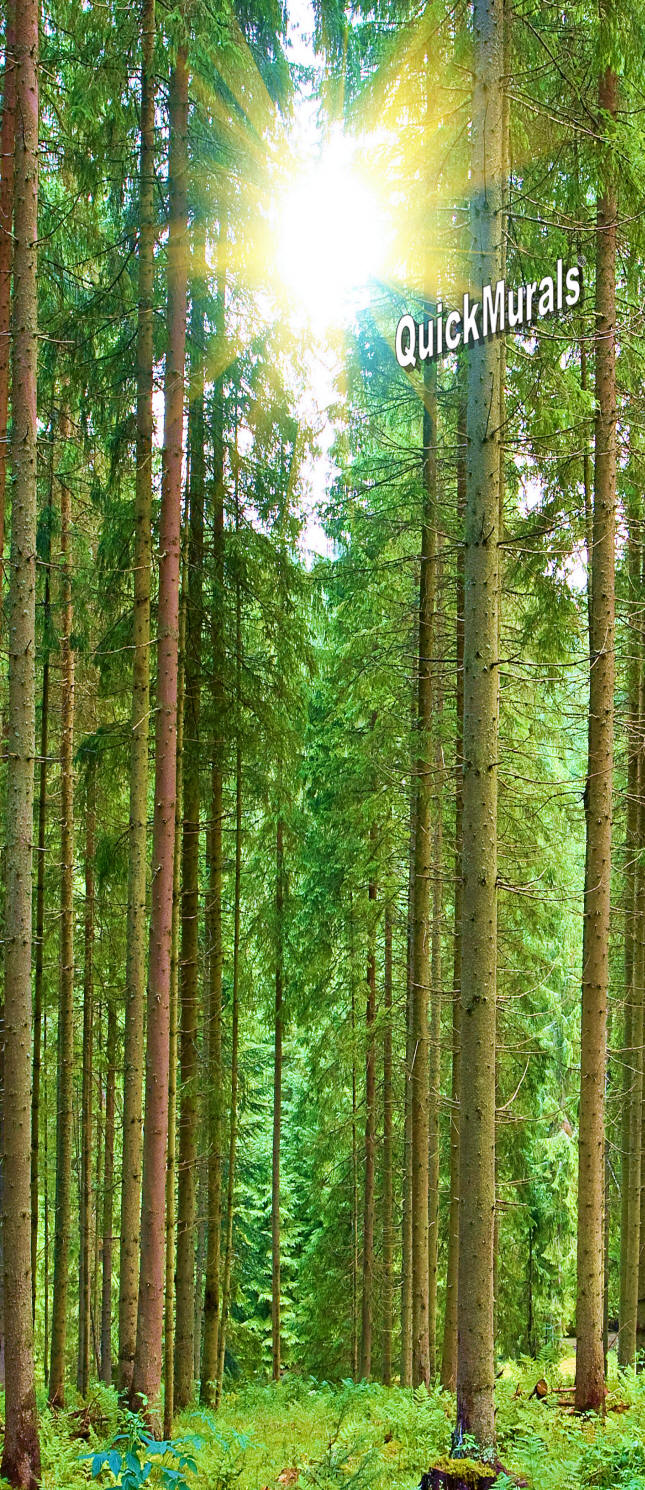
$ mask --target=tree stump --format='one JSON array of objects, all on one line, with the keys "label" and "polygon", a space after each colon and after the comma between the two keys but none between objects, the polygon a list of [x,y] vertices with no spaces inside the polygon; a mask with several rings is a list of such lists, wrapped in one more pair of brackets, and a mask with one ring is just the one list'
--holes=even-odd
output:
[{"label": "tree stump", "polygon": [[457,1460],[453,1459],[445,1459],[440,1461],[426,1473],[422,1477],[419,1490],[491,1490],[497,1478],[498,1471],[496,1467],[468,1459]]}]

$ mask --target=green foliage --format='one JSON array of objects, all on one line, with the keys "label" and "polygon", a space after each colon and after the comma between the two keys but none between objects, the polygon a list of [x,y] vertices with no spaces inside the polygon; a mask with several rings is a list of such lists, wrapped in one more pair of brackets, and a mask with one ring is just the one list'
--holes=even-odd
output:
[{"label": "green foliage", "polygon": [[158,1486],[165,1490],[190,1490],[187,1474],[197,1470],[196,1454],[203,1446],[203,1440],[195,1436],[185,1436],[179,1439],[159,1440],[151,1435],[142,1415],[127,1413],[121,1431],[116,1435],[106,1450],[97,1451],[89,1457],[92,1477],[96,1479],[108,1472],[119,1490],[139,1490],[139,1487]]}]

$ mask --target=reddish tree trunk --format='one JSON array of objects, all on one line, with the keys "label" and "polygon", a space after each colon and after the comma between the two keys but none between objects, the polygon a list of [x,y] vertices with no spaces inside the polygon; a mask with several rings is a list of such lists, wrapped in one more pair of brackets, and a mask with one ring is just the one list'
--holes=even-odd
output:
[{"label": "reddish tree trunk", "polygon": [[[606,1065],[611,873],[614,682],[616,449],[615,302],[617,201],[614,174],[610,163],[603,159],[604,182],[597,213],[596,316],[596,407],[590,656],[590,677],[586,834],[581,1040],[581,1078],[578,1191],[576,1407],[581,1411],[603,1407],[605,1386],[603,1342],[604,1280],[604,1104]],[[617,77],[609,66],[600,78],[599,101],[603,113],[615,117],[617,109]]]},{"label": "reddish tree trunk", "polygon": [[11,275],[13,248],[12,226],[13,222],[14,156],[16,85],[14,62],[15,12],[15,0],[8,0],[6,12],[5,49],[2,126],[0,133],[0,611],[1,615],[5,516],[7,431],[10,363],[10,347],[9,338],[11,303]]},{"label": "reddish tree trunk", "polygon": [[147,1012],[146,1076],[141,1217],[141,1246],[136,1343],[131,1400],[139,1406],[145,1397],[151,1420],[155,1421],[161,1382],[164,1291],[165,1183],[168,1118],[169,1028],[176,791],[176,752],[181,514],[187,273],[187,141],[188,79],[186,55],[180,50],[172,73],[170,96],[170,148],[169,181],[170,223],[168,250],[168,343],[165,378],[164,457],[160,527],[155,780],[153,834],[153,868]]},{"label": "reddish tree trunk", "polygon": [[[56,1139],[56,1200],[54,1246],[54,1268],[49,1395],[51,1406],[64,1406],[71,1222],[74,1045],[74,704],[75,672],[72,638],[71,533],[71,492],[64,483],[61,487],[61,541],[63,625],[61,644],[61,887],[60,980],[58,1030],[58,1089]],[[68,431],[64,420],[63,431]]]},{"label": "reddish tree trunk", "polygon": [[13,471],[9,637],[9,678],[6,828],[4,1131],[4,1260],[6,1360],[5,1429],[1,1471],[10,1484],[22,1490],[35,1490],[41,1478],[35,1395],[31,1299],[30,1176],[30,1096],[33,803],[35,740],[35,606],[37,385],[38,79],[38,0],[21,0],[15,32],[16,93],[18,125],[15,148],[14,284],[14,331],[12,343],[12,449]]},{"label": "reddish tree trunk", "polygon": [[123,1135],[120,1236],[118,1384],[121,1391],[129,1392],[132,1381],[136,1333],[141,1187],[141,1145],[145,978],[146,883],[147,873],[149,690],[153,399],[153,333],[155,142],[154,46],[155,36],[155,0],[142,0],[141,125],[137,348],[137,408],[135,512],[133,665],[131,727],[129,852],[126,964],[126,1009],[124,1059]]},{"label": "reddish tree trunk", "polygon": [[[204,449],[204,319],[202,286],[195,278],[191,322],[191,366],[189,424],[190,498],[184,677],[184,760],[181,919],[180,1020],[181,1104],[179,1128],[176,1294],[176,1334],[174,1372],[175,1405],[179,1410],[186,1407],[193,1393],[195,1290],[195,1235],[198,1103],[198,1075],[197,1042],[198,1018],[200,780],[200,755],[199,744],[201,671],[203,538],[205,470]],[[197,265],[204,264],[201,254]]]}]

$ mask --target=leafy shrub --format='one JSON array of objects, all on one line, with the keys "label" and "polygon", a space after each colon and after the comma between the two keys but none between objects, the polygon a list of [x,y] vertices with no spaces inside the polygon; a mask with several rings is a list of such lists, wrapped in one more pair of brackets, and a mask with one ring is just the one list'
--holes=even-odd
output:
[{"label": "leafy shrub", "polygon": [[123,1428],[113,1439],[107,1448],[84,1458],[90,1461],[92,1478],[99,1478],[107,1469],[119,1490],[138,1490],[142,1487],[156,1485],[166,1490],[191,1490],[185,1474],[198,1469],[195,1454],[203,1445],[202,1440],[192,1435],[178,1440],[157,1440],[151,1436],[143,1419],[139,1415],[129,1413],[125,1415]]}]

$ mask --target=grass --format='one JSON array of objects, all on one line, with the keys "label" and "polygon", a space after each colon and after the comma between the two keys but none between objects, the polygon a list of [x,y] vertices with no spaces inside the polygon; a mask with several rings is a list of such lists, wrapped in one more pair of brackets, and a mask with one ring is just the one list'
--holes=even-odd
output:
[{"label": "grass", "polygon": [[[186,1478],[198,1490],[335,1490],[414,1490],[423,1472],[449,1452],[455,1401],[439,1388],[430,1393],[351,1383],[334,1386],[291,1374],[279,1386],[251,1385],[228,1393],[216,1418],[195,1407],[178,1417],[174,1441],[190,1435],[197,1437],[196,1471]],[[520,1477],[533,1490],[645,1490],[645,1374],[611,1375],[606,1417],[573,1417],[552,1394],[544,1401],[528,1398],[537,1379],[543,1375],[551,1387],[572,1382],[572,1361],[555,1362],[552,1357],[507,1363],[497,1383],[498,1452],[510,1478],[499,1480],[501,1490]],[[90,1465],[80,1457],[105,1446],[118,1430],[118,1409],[114,1393],[97,1387],[92,1426],[70,1412],[54,1416],[42,1408],[43,1490],[76,1490],[89,1483]],[[116,1483],[106,1470],[97,1483],[107,1490]],[[89,1435],[85,1441],[75,1436],[86,1425]],[[163,1483],[157,1471],[150,1485]]]}]

